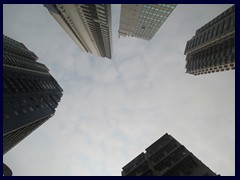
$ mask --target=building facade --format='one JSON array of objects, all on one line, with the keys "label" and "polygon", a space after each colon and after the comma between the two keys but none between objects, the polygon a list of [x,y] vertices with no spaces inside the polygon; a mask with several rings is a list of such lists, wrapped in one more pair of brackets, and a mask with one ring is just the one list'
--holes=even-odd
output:
[{"label": "building facade", "polygon": [[35,54],[27,49],[23,44],[3,35],[3,155],[32,132],[54,115],[56,107],[62,96],[63,90],[49,72],[48,68],[43,64],[36,62],[38,58]]},{"label": "building facade", "polygon": [[182,145],[171,136],[166,133],[166,134],[159,139],[151,145],[146,149],[146,153],[143,152],[122,168],[122,176],[216,176],[216,174],[212,171],[198,159]]},{"label": "building facade", "polygon": [[100,57],[106,57],[111,59],[112,55],[112,34],[111,5],[109,4],[44,4],[44,5],[55,19],[68,34],[83,52],[90,53]]},{"label": "building facade", "polygon": [[177,4],[122,4],[121,6],[120,25],[118,33],[119,33],[119,37],[122,36],[129,36],[138,38],[146,40],[151,40],[158,30],[166,20],[175,8]]},{"label": "building facade", "polygon": [[192,74],[194,75],[198,75],[217,72],[227,70],[235,69],[235,5],[234,5],[196,31],[195,35],[192,39],[187,42],[184,54],[186,55],[186,73]]},{"label": "building facade", "polygon": [[6,176],[12,176],[13,175],[12,171],[7,165],[3,163],[3,175]]}]

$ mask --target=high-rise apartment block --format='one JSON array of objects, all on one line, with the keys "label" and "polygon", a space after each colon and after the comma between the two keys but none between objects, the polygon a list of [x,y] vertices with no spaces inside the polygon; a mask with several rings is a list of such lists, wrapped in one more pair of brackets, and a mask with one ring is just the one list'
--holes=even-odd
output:
[{"label": "high-rise apartment block", "polygon": [[186,73],[197,75],[222,71],[226,70],[235,69],[235,5],[234,5],[196,31],[195,35],[192,39],[187,42],[184,54],[186,55]]},{"label": "high-rise apartment block", "polygon": [[18,143],[54,115],[56,107],[62,96],[63,90],[49,72],[48,68],[43,64],[36,62],[38,58],[35,54],[27,49],[23,44],[3,35],[3,108],[3,155]]},{"label": "high-rise apartment block", "polygon": [[147,40],[151,40],[152,38],[165,21],[175,8],[177,4],[122,4],[121,6],[120,25],[118,33],[119,33],[119,37],[122,36],[130,36],[138,38]]},{"label": "high-rise apartment block", "polygon": [[12,176],[13,175],[12,171],[7,165],[3,163],[3,175],[6,176]]},{"label": "high-rise apartment block", "polygon": [[106,57],[111,59],[112,55],[112,34],[111,5],[109,4],[44,4],[44,5],[55,19],[62,27],[83,52],[90,53],[100,57]]},{"label": "high-rise apartment block", "polygon": [[183,146],[170,135],[166,133],[166,134],[159,139],[151,145],[146,149],[146,153],[143,152],[122,168],[122,176],[216,176],[216,174],[212,171]]}]

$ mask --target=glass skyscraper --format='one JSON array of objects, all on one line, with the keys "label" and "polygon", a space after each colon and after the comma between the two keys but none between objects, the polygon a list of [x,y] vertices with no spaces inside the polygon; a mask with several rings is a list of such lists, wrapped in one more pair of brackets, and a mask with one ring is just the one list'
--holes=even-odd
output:
[{"label": "glass skyscraper", "polygon": [[27,49],[23,44],[3,35],[3,154],[7,153],[12,148],[54,115],[57,106],[62,96],[63,89],[59,85],[55,79],[51,75],[48,68],[43,64],[35,61],[39,58],[35,54]]},{"label": "glass skyscraper", "polygon": [[177,4],[122,4],[121,6],[120,25],[118,33],[119,33],[119,37],[122,36],[129,36],[147,40],[151,40],[158,30],[166,20],[175,8]]}]

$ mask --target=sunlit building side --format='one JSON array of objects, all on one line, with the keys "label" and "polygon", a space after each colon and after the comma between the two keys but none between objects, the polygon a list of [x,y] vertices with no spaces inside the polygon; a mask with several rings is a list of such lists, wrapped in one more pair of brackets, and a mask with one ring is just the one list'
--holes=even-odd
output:
[{"label": "sunlit building side", "polygon": [[111,59],[112,55],[112,25],[111,8],[111,4],[44,4],[44,5],[55,19],[68,34],[83,52],[91,53],[99,57],[106,57]]},{"label": "sunlit building side", "polygon": [[166,20],[175,8],[177,4],[122,4],[121,6],[120,23],[119,29],[118,34],[119,32],[119,37],[122,36],[127,36],[134,37],[146,40],[151,40],[156,33]]}]

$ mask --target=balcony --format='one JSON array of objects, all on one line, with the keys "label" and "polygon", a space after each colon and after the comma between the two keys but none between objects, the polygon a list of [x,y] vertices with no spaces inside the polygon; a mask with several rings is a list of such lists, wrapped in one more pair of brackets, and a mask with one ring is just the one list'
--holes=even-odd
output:
[{"label": "balcony", "polygon": [[159,175],[164,175],[166,173],[180,162],[188,155],[189,155],[189,153],[185,148],[184,146],[180,146],[176,148],[175,149],[175,150],[171,152],[168,156],[164,157],[162,160],[158,161],[154,167],[154,169],[156,169],[158,171]]},{"label": "balcony", "polygon": [[145,161],[145,155],[146,154],[142,153],[140,154],[130,162],[122,168],[124,172],[124,174],[127,174],[132,171],[140,165]]},{"label": "balcony", "polygon": [[159,139],[146,149],[146,152],[151,155],[157,151],[164,146],[173,139],[171,136],[166,133],[166,134]]}]

